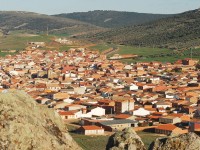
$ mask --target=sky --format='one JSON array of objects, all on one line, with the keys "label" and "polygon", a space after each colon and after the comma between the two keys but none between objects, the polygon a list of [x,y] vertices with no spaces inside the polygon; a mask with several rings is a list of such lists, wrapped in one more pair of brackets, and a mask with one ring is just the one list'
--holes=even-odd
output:
[{"label": "sky", "polygon": [[186,11],[195,9],[200,8],[200,0],[0,0],[0,11],[26,11],[39,13],[52,15],[53,14],[66,13],[79,12],[83,12],[95,10],[108,10],[127,11],[131,12],[150,13],[169,14],[180,13]]}]

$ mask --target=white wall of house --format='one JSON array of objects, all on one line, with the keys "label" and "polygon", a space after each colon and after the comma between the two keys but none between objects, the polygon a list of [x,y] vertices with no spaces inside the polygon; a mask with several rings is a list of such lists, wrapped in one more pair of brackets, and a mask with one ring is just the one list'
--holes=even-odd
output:
[{"label": "white wall of house", "polygon": [[143,109],[145,108],[140,108],[137,110],[133,111],[133,115],[138,116],[145,116],[150,115],[150,111]]},{"label": "white wall of house", "polygon": [[138,90],[138,86],[134,84],[130,85],[130,90]]},{"label": "white wall of house", "polygon": [[74,100],[70,99],[64,99],[64,102],[69,103],[70,103],[70,104],[74,102]]},{"label": "white wall of house", "polygon": [[154,78],[150,78],[151,83],[156,84],[158,84],[160,82],[160,78],[158,77],[152,77]]},{"label": "white wall of house", "polygon": [[89,113],[83,114],[82,113],[80,118],[92,118],[92,113],[90,111]]},{"label": "white wall of house", "polygon": [[121,107],[121,113],[123,113],[134,109],[134,102],[132,101],[125,101],[123,102],[122,103],[122,107],[121,105],[122,109]]},{"label": "white wall of house", "polygon": [[91,110],[92,115],[97,116],[104,116],[105,114],[105,109],[103,108],[97,107]]},{"label": "white wall of house", "polygon": [[85,135],[103,135],[104,133],[104,129],[101,129],[97,130],[85,130]]},{"label": "white wall of house", "polygon": [[172,94],[167,94],[166,93],[165,98],[172,99],[174,98],[174,95]]},{"label": "white wall of house", "polygon": [[82,111],[78,111],[80,112],[76,112],[75,115],[75,119],[78,119],[82,117]]},{"label": "white wall of house", "polygon": [[156,108],[162,108],[166,109],[168,107],[172,107],[169,105],[156,105]]}]

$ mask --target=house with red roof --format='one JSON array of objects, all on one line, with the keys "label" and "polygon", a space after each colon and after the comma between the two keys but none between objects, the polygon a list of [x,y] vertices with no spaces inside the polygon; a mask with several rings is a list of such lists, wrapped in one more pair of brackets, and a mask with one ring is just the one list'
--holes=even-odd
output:
[{"label": "house with red roof", "polygon": [[173,134],[181,134],[186,133],[189,131],[187,130],[183,130],[180,128],[172,124],[163,124],[165,125],[160,125],[155,128],[155,133],[160,134],[170,135]]},{"label": "house with red roof", "polygon": [[77,133],[87,135],[103,135],[104,133],[104,128],[97,126],[93,125],[89,125],[87,126],[81,126],[81,127],[77,129]]},{"label": "house with red roof", "polygon": [[76,119],[80,118],[81,114],[82,116],[82,111],[74,110],[70,111],[60,111],[58,112],[61,117],[63,120],[70,119]]}]

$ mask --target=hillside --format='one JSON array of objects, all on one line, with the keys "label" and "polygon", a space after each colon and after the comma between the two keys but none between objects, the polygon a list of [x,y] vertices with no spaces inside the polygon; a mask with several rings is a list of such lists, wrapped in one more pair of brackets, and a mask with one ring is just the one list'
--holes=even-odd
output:
[{"label": "hillside", "polygon": [[11,11],[1,11],[0,14],[0,29],[4,30],[4,34],[10,33],[8,31],[25,30],[26,32],[33,33],[45,33],[47,32],[47,28],[48,26],[49,33],[59,33],[78,34],[90,31],[97,31],[102,29],[102,28],[86,23],[78,21],[71,19],[64,18],[51,16],[40,14],[28,12],[15,11],[17,12]]},{"label": "hillside", "polygon": [[143,24],[143,25],[124,27],[125,28],[114,29],[111,31],[101,33],[93,35],[90,35],[89,38],[95,40],[103,40],[107,42],[122,44],[128,45],[141,46],[157,47],[176,48],[187,48],[191,47],[200,46],[200,10],[192,10],[194,11],[190,11],[180,14],[178,14],[172,17],[162,19],[149,23]]},{"label": "hillside", "polygon": [[19,149],[26,150],[30,149],[33,150],[80,150],[82,149],[78,146],[67,132],[67,130],[63,124],[58,114],[54,113],[54,111],[43,106],[39,106],[33,99],[24,92],[20,91],[10,91],[6,93],[5,92],[0,94],[0,149],[5,150],[9,149],[15,150]]},{"label": "hillside", "polygon": [[57,16],[67,18],[75,19],[81,21],[82,21],[95,25],[108,28],[113,28],[126,26],[135,25],[146,23],[152,21],[159,20],[157,19],[165,18],[171,16],[171,15],[154,14],[150,14],[131,12],[127,12],[113,11],[109,11],[95,10],[97,11],[81,12],[65,14],[59,14],[54,16]]}]

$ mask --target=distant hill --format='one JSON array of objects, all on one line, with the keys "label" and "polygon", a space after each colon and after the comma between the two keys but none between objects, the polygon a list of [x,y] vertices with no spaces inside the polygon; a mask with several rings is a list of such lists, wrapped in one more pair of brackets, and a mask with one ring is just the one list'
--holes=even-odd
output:
[{"label": "distant hill", "polygon": [[136,25],[146,23],[152,21],[159,20],[157,19],[165,18],[170,16],[172,15],[154,14],[149,14],[132,12],[128,12],[112,11],[107,11],[98,10],[94,11],[84,12],[80,12],[65,14],[59,14],[54,16],[75,19],[81,21],[82,21],[95,25],[108,28],[122,27],[125,26]]},{"label": "distant hill", "polygon": [[145,46],[152,46],[172,48],[186,48],[200,46],[200,11],[199,9],[197,10],[189,11],[184,13],[178,14],[174,16],[167,18],[162,19],[149,23],[144,24],[142,25],[125,27],[117,29],[114,29],[110,31],[97,34],[91,36],[90,34],[89,39],[98,40],[103,40],[107,42],[122,44],[128,45]]},{"label": "distant hill", "polygon": [[0,11],[0,29],[2,29],[4,33],[5,34],[6,34],[10,31],[21,30],[26,30],[27,32],[42,33],[47,31],[47,26],[50,33],[67,33],[71,34],[78,33],[82,33],[90,31],[95,31],[102,30],[102,28],[86,23],[80,21],[76,21],[76,20],[58,17],[51,16],[40,14],[30,12],[12,11]]}]

